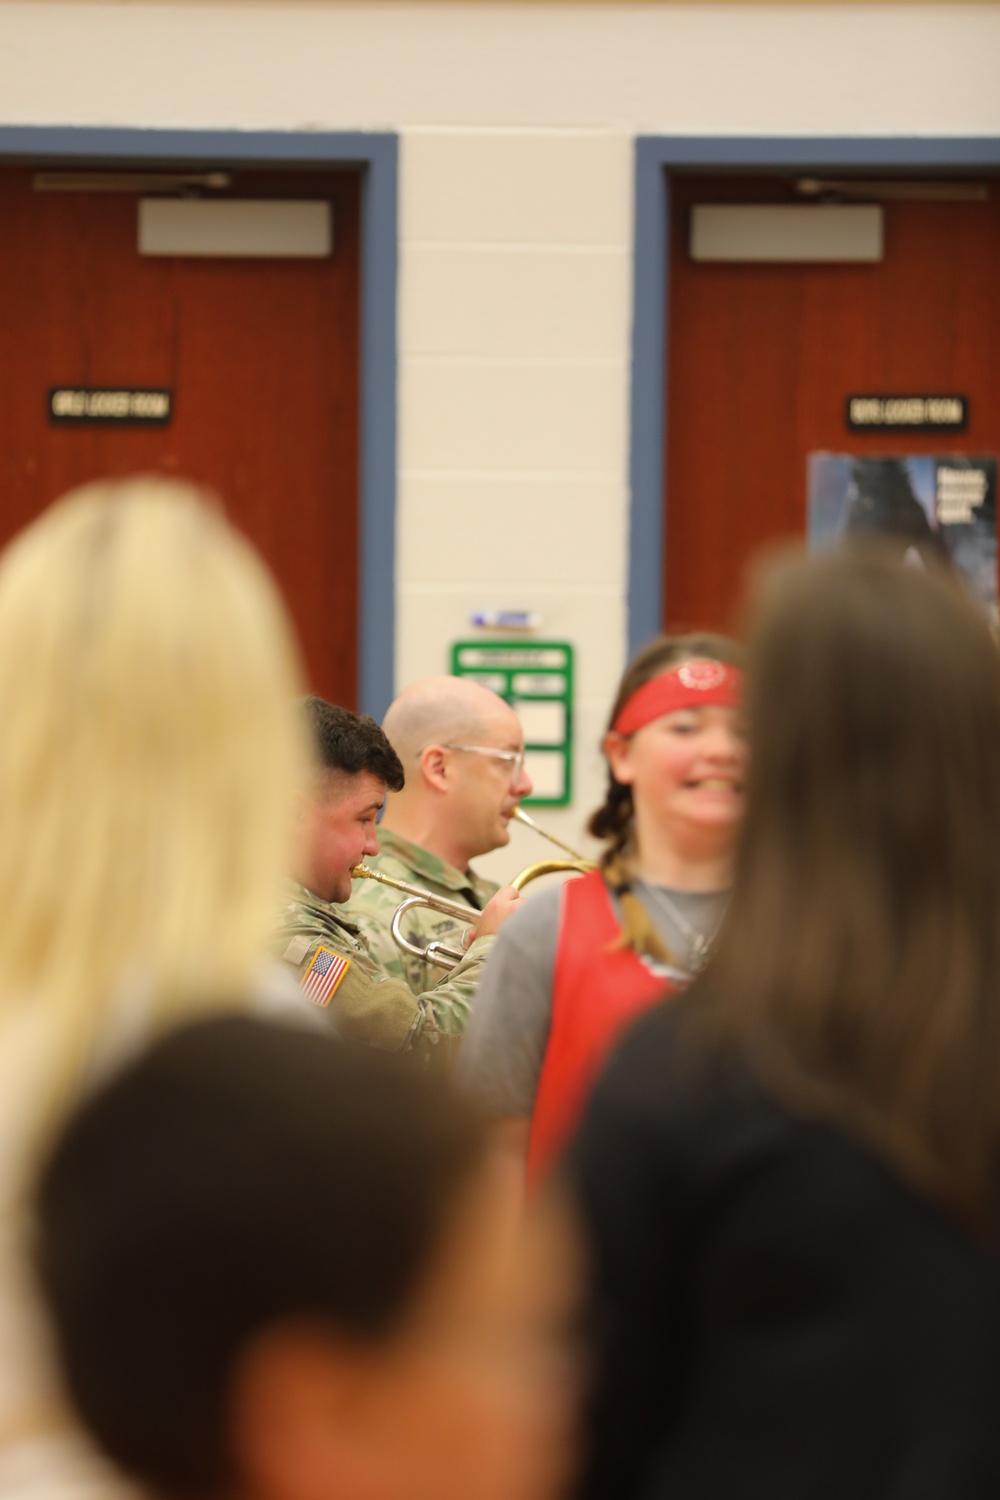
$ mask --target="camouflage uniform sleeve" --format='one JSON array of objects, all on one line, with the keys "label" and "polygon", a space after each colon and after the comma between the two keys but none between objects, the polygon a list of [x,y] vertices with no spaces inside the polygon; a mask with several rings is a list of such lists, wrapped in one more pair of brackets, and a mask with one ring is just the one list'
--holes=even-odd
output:
[{"label": "camouflage uniform sleeve", "polygon": [[[348,1040],[393,1052],[409,1050],[423,1029],[424,1008],[406,984],[383,975],[363,945],[345,932],[290,931],[286,928],[275,948],[275,955],[293,970],[304,992],[304,997],[324,1010],[341,1036]],[[329,993],[325,994],[322,979],[315,977],[330,953],[347,962]]]},{"label": "camouflage uniform sleeve", "polygon": [[457,1040],[464,1029],[471,1013],[476,988],[482,977],[485,961],[495,941],[495,935],[490,934],[475,939],[460,964],[446,973],[439,983],[418,997],[426,1006],[436,1031],[440,1036],[454,1039],[451,1044],[452,1050],[457,1046]]},{"label": "camouflage uniform sleeve", "polygon": [[[439,986],[446,971],[438,965],[401,950],[393,937],[391,929],[396,910],[403,898],[401,894],[374,881],[356,882],[351,899],[344,909],[351,922],[357,925],[380,968],[389,975],[405,980],[414,994],[418,996]],[[470,907],[468,923],[444,912],[423,907],[410,909],[403,919],[404,934],[419,947],[424,948],[433,940],[464,953],[464,936],[480,914]],[[401,871],[399,878],[414,879],[407,871]]]},{"label": "camouflage uniform sleeve", "polygon": [[[454,1057],[458,1037],[468,1018],[470,1003],[493,937],[475,939],[463,961],[438,984],[415,996],[405,980],[384,971],[364,939],[317,905],[293,902],[288,905],[274,943],[274,955],[294,971],[306,997],[326,1010],[342,1037],[389,1051],[414,1051],[425,1058],[448,1064]],[[329,993],[320,970],[325,966],[327,975],[337,970],[334,986]],[[346,968],[330,960],[331,953],[338,960],[346,960]]]},{"label": "camouflage uniform sleeve", "polygon": [[[351,922],[357,926],[370,952],[381,970],[386,974],[406,982],[415,996],[433,987],[443,971],[400,949],[392,936],[391,923],[401,897],[372,882],[367,882],[371,890],[365,890],[362,897],[356,890],[344,911]],[[407,920],[407,929],[412,930],[417,923]],[[409,915],[415,918],[429,913],[414,912]]]}]

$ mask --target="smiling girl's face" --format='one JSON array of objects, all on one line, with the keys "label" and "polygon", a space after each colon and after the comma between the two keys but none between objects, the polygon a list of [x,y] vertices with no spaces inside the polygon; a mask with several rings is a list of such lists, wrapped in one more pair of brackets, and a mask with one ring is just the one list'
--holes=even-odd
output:
[{"label": "smiling girl's face", "polygon": [[628,737],[612,732],[605,739],[605,752],[617,782],[631,786],[637,813],[642,810],[668,834],[672,828],[715,830],[736,829],[743,816],[747,759],[747,748],[739,709],[709,705],[678,710],[653,721]]}]

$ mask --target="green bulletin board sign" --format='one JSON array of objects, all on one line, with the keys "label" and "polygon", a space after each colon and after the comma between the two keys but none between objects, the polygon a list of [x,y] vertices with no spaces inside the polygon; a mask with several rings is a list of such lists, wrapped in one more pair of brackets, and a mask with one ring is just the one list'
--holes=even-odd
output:
[{"label": "green bulletin board sign", "polygon": [[573,646],[560,642],[527,641],[514,643],[478,640],[458,642],[452,646],[451,674],[475,680],[503,697],[517,713],[524,729],[527,771],[534,785],[533,795],[525,800],[526,805],[565,806],[572,800]]}]

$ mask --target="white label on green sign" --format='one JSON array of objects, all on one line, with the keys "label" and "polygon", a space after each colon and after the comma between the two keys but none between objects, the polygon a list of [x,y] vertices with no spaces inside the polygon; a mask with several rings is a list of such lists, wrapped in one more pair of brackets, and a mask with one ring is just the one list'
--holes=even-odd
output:
[{"label": "white label on green sign", "polygon": [[526,667],[559,668],[566,666],[566,652],[558,648],[505,647],[491,644],[482,648],[474,647],[462,648],[459,653],[459,663],[462,668],[491,667],[515,668]]},{"label": "white label on green sign", "polygon": [[541,672],[519,672],[512,677],[512,688],[515,693],[522,696],[553,697],[563,696],[567,689],[566,679],[562,674]]}]

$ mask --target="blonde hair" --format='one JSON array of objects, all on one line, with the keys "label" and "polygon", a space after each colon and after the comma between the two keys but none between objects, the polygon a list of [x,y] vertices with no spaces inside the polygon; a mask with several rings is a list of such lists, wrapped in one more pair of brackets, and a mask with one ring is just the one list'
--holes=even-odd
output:
[{"label": "blonde hair", "polygon": [[101,1033],[130,983],[142,988],[154,1028],[206,1004],[245,995],[264,948],[288,851],[294,787],[302,769],[301,729],[291,703],[301,689],[297,652],[284,607],[263,564],[208,498],[180,483],[146,478],[86,486],[54,505],[8,547],[0,563],[0,1028],[30,1007],[45,1023],[53,1097],[67,1093],[87,1068]]}]

